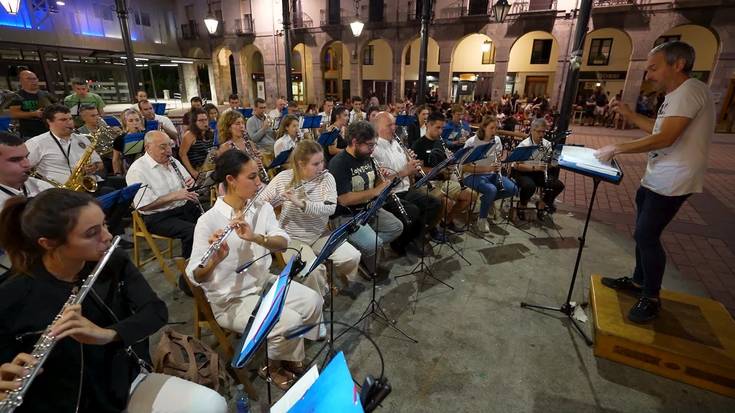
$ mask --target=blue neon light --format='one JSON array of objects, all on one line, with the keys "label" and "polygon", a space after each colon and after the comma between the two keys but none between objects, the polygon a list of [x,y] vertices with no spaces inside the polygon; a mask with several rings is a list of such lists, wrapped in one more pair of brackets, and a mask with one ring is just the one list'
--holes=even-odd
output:
[{"label": "blue neon light", "polygon": [[22,2],[21,3],[18,13],[15,15],[11,15],[5,11],[4,7],[0,7],[0,26],[17,28],[26,29],[31,29],[32,27],[27,8],[22,6],[26,3]]}]

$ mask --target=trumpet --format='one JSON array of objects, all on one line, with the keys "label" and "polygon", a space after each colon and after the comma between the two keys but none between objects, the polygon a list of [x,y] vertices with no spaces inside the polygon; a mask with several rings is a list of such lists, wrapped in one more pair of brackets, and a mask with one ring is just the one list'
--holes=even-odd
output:
[{"label": "trumpet", "polygon": [[[223,233],[210,245],[201,258],[198,267],[200,268],[204,268],[212,257],[222,246],[225,241],[229,236],[237,227],[237,225],[229,224],[224,229]],[[242,218],[255,203],[257,199],[264,191],[267,186],[263,185],[246,205],[241,212],[236,215],[234,219]]]},{"label": "trumpet", "polygon": [[[397,135],[395,135],[394,138],[401,148],[405,154],[408,160],[414,159],[415,157],[411,155],[411,151],[410,153],[408,149],[402,142],[402,139]],[[417,176],[418,174],[422,180],[426,175],[422,168],[418,168],[417,172]],[[427,182],[427,186],[430,191],[434,189],[433,183],[432,185],[431,182]]]},{"label": "trumpet", "polygon": [[[174,158],[170,156],[169,161],[169,162],[172,167],[174,171],[177,175],[180,181],[183,188],[187,188],[184,177],[183,176],[176,163]],[[203,207],[197,196],[196,201],[196,203],[202,214],[205,212]]]},{"label": "trumpet", "polygon": [[0,412],[12,412],[21,405],[26,394],[32,383],[39,373],[44,363],[47,359],[56,344],[57,340],[51,333],[52,327],[62,316],[65,310],[72,305],[81,304],[104,268],[120,242],[120,236],[116,236],[112,241],[110,246],[95,266],[91,273],[87,276],[79,287],[75,287],[60,311],[54,318],[51,324],[47,326],[34,346],[31,355],[38,362],[34,365],[24,367],[30,372],[17,380],[21,386],[17,389],[7,392],[7,396],[4,400],[0,401]]}]

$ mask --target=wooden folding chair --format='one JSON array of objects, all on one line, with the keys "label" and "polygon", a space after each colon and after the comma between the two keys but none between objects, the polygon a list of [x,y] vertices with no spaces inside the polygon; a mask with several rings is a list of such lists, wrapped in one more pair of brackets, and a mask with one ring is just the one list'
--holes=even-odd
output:
[{"label": "wooden folding chair", "polygon": [[213,333],[227,360],[225,363],[230,374],[235,380],[242,384],[251,399],[257,400],[257,393],[244,370],[232,368],[228,361],[234,359],[234,349],[229,338],[236,333],[232,331],[223,329],[217,322],[209,303],[202,288],[193,284],[185,274],[186,262],[184,259],[179,257],[174,260],[178,269],[184,277],[193,295],[194,301],[194,335],[197,339],[201,339],[201,332],[202,328],[208,329]]},{"label": "wooden folding chair", "polygon": [[[157,260],[160,267],[168,281],[174,286],[177,286],[177,277],[166,262],[166,258],[171,259],[173,256],[173,238],[153,234],[148,231],[141,216],[137,211],[132,211],[133,233],[133,256],[136,267],[140,268],[150,261]],[[141,253],[141,247],[140,238],[144,239],[153,253],[151,257],[143,259]],[[162,250],[158,247],[157,240],[166,242],[168,247]]]}]

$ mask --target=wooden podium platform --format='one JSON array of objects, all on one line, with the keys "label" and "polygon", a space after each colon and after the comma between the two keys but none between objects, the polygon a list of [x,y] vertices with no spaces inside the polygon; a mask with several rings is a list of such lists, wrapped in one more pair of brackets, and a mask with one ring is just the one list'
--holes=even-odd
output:
[{"label": "wooden podium platform", "polygon": [[735,397],[735,322],[723,305],[713,300],[664,290],[661,290],[662,310],[658,319],[646,325],[639,325],[627,320],[627,313],[637,300],[633,295],[616,291],[601,285],[601,276],[593,274],[589,298],[592,305],[595,331],[595,355],[728,396]]}]

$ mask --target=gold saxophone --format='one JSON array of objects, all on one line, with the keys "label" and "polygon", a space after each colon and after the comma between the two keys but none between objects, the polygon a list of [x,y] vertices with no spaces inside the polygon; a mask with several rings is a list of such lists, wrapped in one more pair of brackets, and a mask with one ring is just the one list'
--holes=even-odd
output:
[{"label": "gold saxophone", "polygon": [[89,163],[91,157],[94,152],[100,137],[104,133],[107,128],[100,126],[95,132],[89,135],[90,144],[86,147],[84,152],[73,168],[72,173],[62,187],[74,191],[80,191],[95,192],[97,189],[97,182],[95,178],[86,174],[84,170],[85,166]]}]

